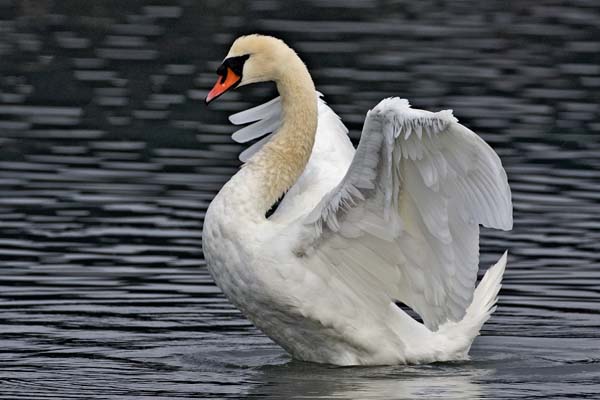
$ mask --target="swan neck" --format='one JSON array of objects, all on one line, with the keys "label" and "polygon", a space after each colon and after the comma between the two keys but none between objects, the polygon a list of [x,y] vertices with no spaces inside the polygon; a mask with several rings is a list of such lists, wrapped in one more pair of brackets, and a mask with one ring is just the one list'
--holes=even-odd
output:
[{"label": "swan neck", "polygon": [[306,67],[295,53],[286,64],[285,72],[275,81],[281,98],[282,106],[282,124],[271,140],[246,164],[245,168],[249,169],[256,184],[256,210],[264,218],[265,214],[297,180],[302,173],[311,155],[316,133],[318,116],[317,107],[317,97],[314,84]]}]

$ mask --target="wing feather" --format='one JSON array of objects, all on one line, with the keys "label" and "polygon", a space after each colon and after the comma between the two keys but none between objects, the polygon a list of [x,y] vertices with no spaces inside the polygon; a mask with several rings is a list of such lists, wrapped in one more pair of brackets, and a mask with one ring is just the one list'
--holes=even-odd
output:
[{"label": "wing feather", "polygon": [[332,272],[366,298],[375,293],[388,301],[401,300],[419,313],[428,327],[435,329],[444,321],[461,319],[472,299],[478,267],[479,253],[479,225],[507,230],[512,227],[512,208],[510,191],[501,161],[494,151],[478,136],[458,123],[451,111],[431,112],[412,109],[406,100],[393,98],[384,100],[367,115],[360,143],[344,178],[301,220],[309,233],[302,236],[302,242],[298,246],[322,260],[329,260],[321,268],[336,266]]}]

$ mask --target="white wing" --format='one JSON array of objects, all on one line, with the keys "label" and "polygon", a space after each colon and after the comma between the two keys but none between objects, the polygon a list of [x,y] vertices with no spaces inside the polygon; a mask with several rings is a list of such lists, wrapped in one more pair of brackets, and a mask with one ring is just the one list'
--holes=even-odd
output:
[{"label": "white wing", "polygon": [[269,140],[271,136],[281,125],[281,100],[279,96],[263,104],[235,114],[229,117],[230,122],[236,125],[250,124],[232,134],[232,139],[239,143],[246,143],[262,137],[263,138],[242,152],[239,156],[240,161],[245,162],[253,155]]},{"label": "white wing", "polygon": [[305,254],[313,260],[321,260],[321,268],[328,268],[360,294],[371,296],[374,291],[391,301],[400,300],[418,312],[428,327],[434,329],[447,320],[460,320],[471,301],[478,269],[479,225],[507,230],[512,227],[512,204],[506,174],[496,153],[477,135],[457,122],[450,111],[433,112],[411,109],[406,100],[393,98],[384,100],[367,115],[360,143],[345,178],[302,220],[309,232],[295,248],[296,254]]},{"label": "white wing", "polygon": [[[310,159],[303,173],[282,199],[276,210],[270,217],[271,221],[288,222],[298,218],[308,210],[314,208],[327,192],[336,186],[344,176],[352,160],[355,150],[347,135],[348,131],[339,118],[321,98],[322,94],[318,92],[318,125],[314,144]],[[281,105],[280,96],[266,103],[230,116],[230,121],[235,125],[250,124],[232,134],[232,139],[239,143],[245,143],[257,139],[262,138],[242,152],[239,157],[242,162],[246,162],[252,156],[270,139],[272,135],[281,125]]]}]

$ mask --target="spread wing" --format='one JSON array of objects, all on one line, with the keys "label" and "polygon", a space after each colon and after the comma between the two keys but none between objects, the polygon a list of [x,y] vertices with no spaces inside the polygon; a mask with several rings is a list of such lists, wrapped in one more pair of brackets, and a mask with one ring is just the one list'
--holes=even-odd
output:
[{"label": "spread wing", "polygon": [[[302,174],[296,182],[288,191],[270,218],[273,221],[282,222],[295,220],[308,210],[314,208],[327,192],[336,186],[344,176],[352,160],[355,151],[347,134],[348,130],[337,115],[321,98],[322,94],[318,92],[318,123],[314,146],[309,160]],[[235,125],[248,124],[232,134],[232,139],[239,143],[245,143],[261,138],[243,151],[239,157],[242,162],[246,162],[250,158],[267,142],[271,139],[272,135],[281,126],[281,103],[280,96],[266,103],[232,115],[229,119]]]},{"label": "spread wing", "polygon": [[461,319],[472,299],[478,269],[479,247],[479,225],[507,230],[512,228],[512,213],[511,196],[506,174],[496,153],[477,135],[457,122],[450,110],[434,113],[410,108],[407,100],[393,98],[384,100],[367,114],[360,143],[350,166],[344,177],[302,221],[308,232],[298,246],[302,253],[321,260],[323,268],[330,268],[357,291],[365,294],[377,291],[393,301],[402,301],[419,313],[428,327],[435,330],[444,321]]}]

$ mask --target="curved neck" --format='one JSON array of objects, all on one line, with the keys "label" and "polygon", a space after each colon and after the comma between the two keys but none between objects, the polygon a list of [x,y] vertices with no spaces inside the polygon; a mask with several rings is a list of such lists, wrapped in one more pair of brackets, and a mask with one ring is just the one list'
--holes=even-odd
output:
[{"label": "curved neck", "polygon": [[303,171],[310,157],[316,133],[318,116],[317,107],[317,97],[314,84],[306,67],[297,55],[293,54],[285,65],[285,71],[276,82],[282,103],[282,125],[269,142],[253,157],[247,163],[244,168],[250,175],[246,184],[253,185],[252,189],[256,211],[263,217],[272,206],[296,181]]}]

